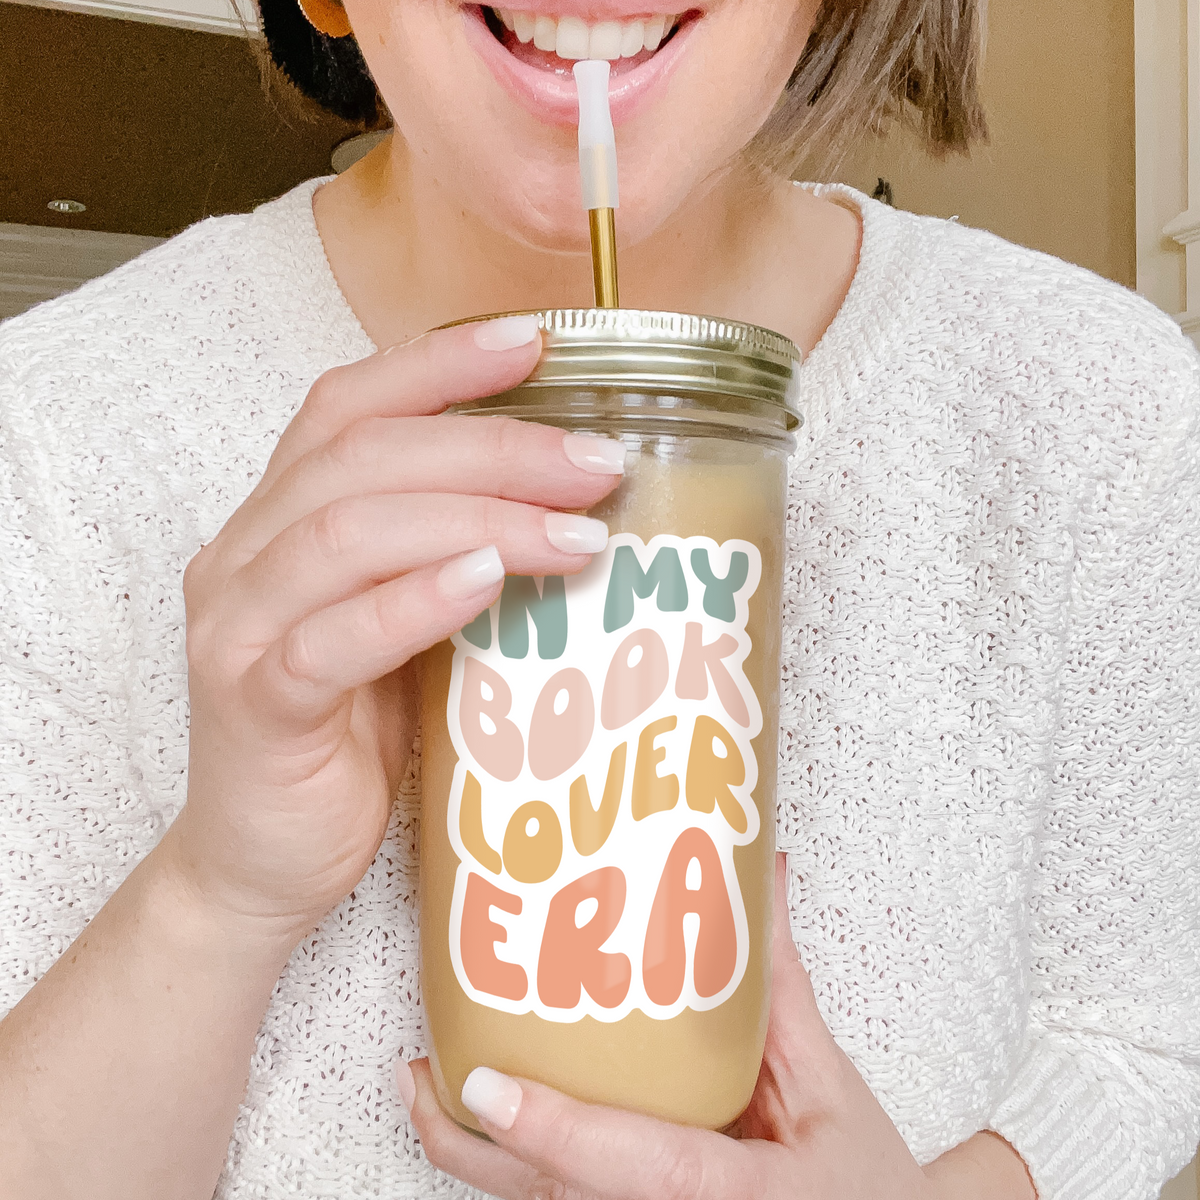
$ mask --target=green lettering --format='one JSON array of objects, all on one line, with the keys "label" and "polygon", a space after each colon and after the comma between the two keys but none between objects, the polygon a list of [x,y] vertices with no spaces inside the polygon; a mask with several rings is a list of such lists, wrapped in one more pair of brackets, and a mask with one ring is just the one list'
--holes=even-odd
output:
[{"label": "green lettering", "polygon": [[694,549],[691,555],[692,570],[705,587],[703,602],[704,611],[714,618],[733,623],[736,617],[735,595],[745,584],[748,576],[749,560],[746,553],[739,551],[731,552],[729,572],[723,579],[716,577],[712,569],[707,549]]},{"label": "green lettering", "polygon": [[462,636],[473,645],[483,650],[489,649],[492,637],[491,609],[485,609],[480,615],[461,630]]},{"label": "green lettering", "polygon": [[669,546],[658,550],[647,572],[643,572],[634,549],[626,544],[616,547],[605,604],[603,622],[605,632],[612,632],[629,623],[634,615],[634,595],[645,600],[657,589],[657,607],[663,612],[679,612],[687,609],[688,599],[686,582],[677,551]]},{"label": "green lettering", "polygon": [[499,615],[499,648],[506,658],[524,658],[529,650],[528,618],[532,618],[537,631],[538,653],[542,659],[556,659],[564,653],[568,634],[567,610],[564,577],[545,577],[540,594],[533,578],[522,576],[507,576],[501,597]]}]

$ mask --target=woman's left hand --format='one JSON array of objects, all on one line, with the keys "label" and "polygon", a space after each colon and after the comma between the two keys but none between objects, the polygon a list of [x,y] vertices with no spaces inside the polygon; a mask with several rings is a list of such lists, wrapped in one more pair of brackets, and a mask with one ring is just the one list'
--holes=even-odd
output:
[{"label": "woman's left hand", "polygon": [[980,1134],[923,1169],[825,1024],[792,939],[786,896],[785,855],[777,860],[772,1008],[763,1061],[754,1095],[731,1135],[675,1125],[637,1114],[581,1103],[534,1082],[513,1079],[481,1066],[468,1077],[462,1097],[495,1144],[467,1134],[444,1114],[436,1099],[427,1059],[399,1065],[400,1090],[427,1156],[438,1168],[505,1200],[929,1200],[968,1196],[998,1200],[1033,1200],[1035,1193],[1020,1156],[994,1134]]}]

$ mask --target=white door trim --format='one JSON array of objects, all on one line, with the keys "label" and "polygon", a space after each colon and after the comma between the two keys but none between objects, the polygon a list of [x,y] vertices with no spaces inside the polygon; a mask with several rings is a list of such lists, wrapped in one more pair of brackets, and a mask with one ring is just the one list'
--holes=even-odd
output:
[{"label": "white door trim", "polygon": [[1200,0],[1135,0],[1137,251],[1137,291],[1178,318],[1185,329],[1200,346]]}]

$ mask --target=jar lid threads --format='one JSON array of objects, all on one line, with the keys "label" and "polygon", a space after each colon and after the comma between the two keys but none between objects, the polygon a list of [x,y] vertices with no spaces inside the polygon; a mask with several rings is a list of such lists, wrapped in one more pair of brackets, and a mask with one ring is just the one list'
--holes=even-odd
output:
[{"label": "jar lid threads", "polygon": [[802,423],[796,403],[797,372],[803,357],[795,343],[769,329],[723,318],[654,310],[555,308],[535,311],[543,337],[543,354],[530,376],[513,391],[569,388],[631,392],[646,390],[684,397],[724,397],[779,407],[789,431]]}]

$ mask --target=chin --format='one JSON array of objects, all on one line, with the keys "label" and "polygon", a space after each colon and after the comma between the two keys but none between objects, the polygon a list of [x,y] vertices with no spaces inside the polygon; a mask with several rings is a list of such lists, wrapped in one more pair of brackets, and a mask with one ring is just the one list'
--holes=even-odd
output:
[{"label": "chin", "polygon": [[[486,213],[481,215],[491,228],[521,247],[548,254],[570,256],[590,256],[589,216],[583,208],[576,207],[566,212],[534,212],[528,209],[515,209],[503,214]],[[638,245],[652,237],[670,223],[673,214],[640,210],[632,206],[617,208],[615,218],[618,248],[627,253],[635,253]]]},{"label": "chin", "polygon": [[[657,0],[522,0],[527,7],[509,9],[441,1],[435,5],[389,3],[385,0],[347,0],[356,29],[364,25],[360,43],[402,135],[446,199],[516,245],[555,255],[588,254],[588,218],[581,205],[575,132],[578,113],[572,66],[579,57],[607,57],[611,64],[610,104],[616,132],[622,203],[616,216],[619,245],[633,248],[662,230],[725,169],[757,126],[754,115],[769,112],[790,69],[787,48],[776,48],[777,63],[765,63],[747,89],[745,112],[732,114],[714,98],[714,65],[726,50],[736,63],[744,56],[744,37],[729,39],[730,18],[717,0],[704,7],[664,9]],[[722,82],[738,90],[736,70]]]},{"label": "chin", "polygon": [[[582,206],[576,148],[572,137],[570,146],[536,164],[528,162],[516,170],[512,164],[522,162],[518,154],[496,156],[493,148],[459,142],[452,153],[432,164],[434,174],[440,181],[445,202],[469,210],[476,221],[520,247],[555,255],[590,255],[589,216]],[[642,176],[633,164],[623,172],[622,203],[615,214],[619,246],[635,246],[672,221],[678,205],[696,188],[679,188],[676,180],[666,184],[659,169]],[[466,162],[478,165],[467,173],[455,167]]]}]

